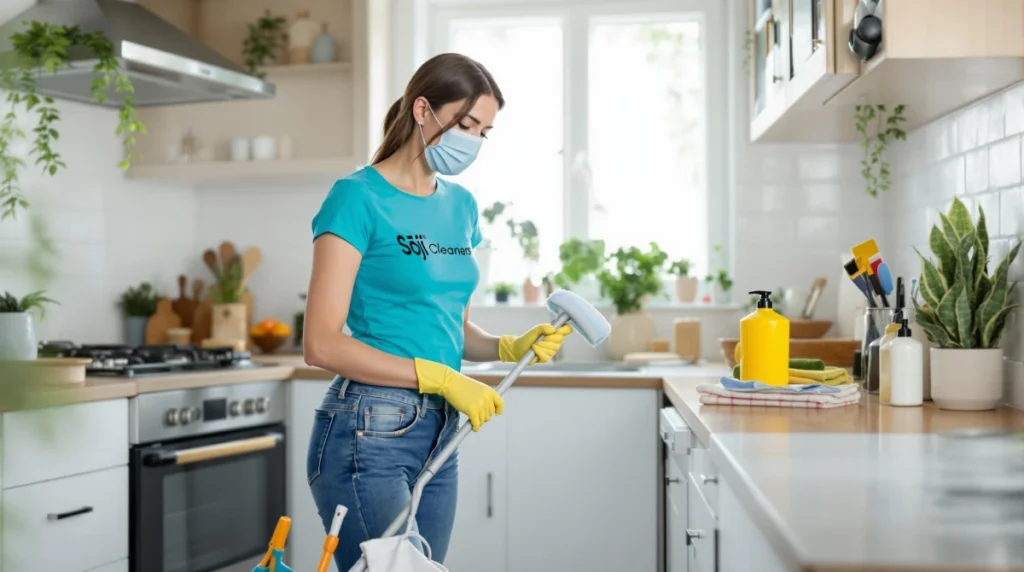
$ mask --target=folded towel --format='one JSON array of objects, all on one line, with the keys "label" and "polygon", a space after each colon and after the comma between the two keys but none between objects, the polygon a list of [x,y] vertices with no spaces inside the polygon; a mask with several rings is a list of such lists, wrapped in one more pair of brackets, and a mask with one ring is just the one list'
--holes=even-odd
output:
[{"label": "folded towel", "polygon": [[830,380],[826,380],[822,382],[808,378],[799,378],[792,375],[791,372],[790,379],[790,385],[815,384],[820,384],[826,386],[845,386],[853,383],[853,379],[848,375],[844,376],[841,378],[835,378]]},{"label": "folded towel", "polygon": [[819,371],[794,368],[789,368],[789,373],[790,377],[798,377],[806,379],[810,379],[822,382],[846,376],[847,372],[845,368],[830,366],[824,369]]},{"label": "folded towel", "polygon": [[832,386],[818,383],[804,384],[792,384],[785,386],[773,386],[757,381],[742,381],[727,377],[722,377],[720,381],[721,386],[728,391],[754,393],[773,393],[788,394],[809,393],[845,395],[857,390],[856,386],[851,384],[843,386]]},{"label": "folded towel", "polygon": [[701,393],[699,397],[700,403],[710,405],[756,406],[782,407],[819,409],[838,408],[859,403],[860,399],[859,393],[845,399],[836,399],[832,396],[816,394],[804,395],[775,395],[752,398],[748,395],[738,394],[729,397],[712,394]]},{"label": "folded towel", "polygon": [[[827,408],[840,407],[860,402],[859,386],[853,384],[840,388],[823,386],[819,385],[811,389],[767,386],[758,382],[741,382],[724,377],[720,384],[700,384],[697,388],[701,404],[767,406],[812,408]],[[726,385],[736,388],[727,390]]]}]

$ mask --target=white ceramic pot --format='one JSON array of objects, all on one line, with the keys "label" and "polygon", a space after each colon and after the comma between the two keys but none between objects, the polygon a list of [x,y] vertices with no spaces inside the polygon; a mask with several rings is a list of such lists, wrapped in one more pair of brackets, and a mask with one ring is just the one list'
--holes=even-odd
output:
[{"label": "white ceramic pot", "polygon": [[699,282],[697,278],[693,277],[680,277],[676,279],[676,293],[677,301],[684,303],[693,303],[697,297],[699,286]]},{"label": "white ceramic pot", "polygon": [[251,157],[251,141],[247,138],[236,138],[231,140],[230,149],[231,160],[233,161],[240,162],[249,161]]},{"label": "white ceramic pot", "polygon": [[31,315],[27,313],[0,313],[0,360],[35,360],[38,356],[37,340],[35,334]]},{"label": "white ceramic pot", "polygon": [[655,323],[653,317],[642,310],[640,311],[615,317],[611,324],[611,333],[608,340],[608,349],[611,359],[621,362],[627,354],[635,352],[651,352],[651,343],[655,338]]},{"label": "white ceramic pot", "polygon": [[252,146],[252,155],[254,160],[259,161],[269,161],[277,159],[277,142],[275,138],[268,136],[261,136],[253,139]]},{"label": "white ceramic pot", "polygon": [[949,349],[931,348],[931,398],[941,409],[954,410],[990,410],[996,408],[1003,396],[1003,349]]}]

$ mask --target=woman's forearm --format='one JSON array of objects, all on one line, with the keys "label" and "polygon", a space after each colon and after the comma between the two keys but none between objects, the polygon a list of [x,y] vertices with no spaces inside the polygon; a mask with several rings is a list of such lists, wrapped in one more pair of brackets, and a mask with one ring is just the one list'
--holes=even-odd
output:
[{"label": "woman's forearm", "polygon": [[393,387],[418,389],[419,385],[413,360],[396,356],[379,350],[339,331],[319,334],[314,336],[304,335],[303,350],[305,362],[311,366],[318,367],[352,380],[369,384]]},{"label": "woman's forearm", "polygon": [[477,362],[499,361],[498,346],[499,337],[489,334],[478,326],[467,320],[464,323],[464,345],[463,358],[468,361]]}]

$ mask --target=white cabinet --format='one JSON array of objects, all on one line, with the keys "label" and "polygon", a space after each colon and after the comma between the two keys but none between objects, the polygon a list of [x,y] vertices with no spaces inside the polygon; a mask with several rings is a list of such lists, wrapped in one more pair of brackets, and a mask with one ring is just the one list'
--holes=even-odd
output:
[{"label": "white cabinet", "polygon": [[658,470],[660,443],[657,434],[659,392],[649,389],[608,389],[531,387],[510,389],[506,402],[508,429],[508,572],[550,572],[567,570],[653,572],[658,570],[657,487],[663,482]]},{"label": "white cabinet", "polygon": [[[471,570],[481,572],[502,572],[506,571],[509,504],[507,481],[507,455],[508,407],[505,414],[494,417],[477,432],[470,435],[460,447],[458,464],[459,482],[457,511],[448,553],[444,563],[450,571]],[[466,422],[465,416],[461,416],[462,422]]]},{"label": "white cabinet", "polygon": [[667,452],[665,456],[665,467],[666,471],[665,484],[665,532],[666,572],[688,572],[688,546],[686,533],[688,514],[687,504],[688,498],[686,470],[679,465],[671,453]]},{"label": "white cabinet", "polygon": [[750,517],[746,509],[737,497],[728,483],[720,483],[719,500],[720,511],[719,516],[719,550],[718,571],[723,572],[744,572],[755,570],[762,572],[783,572],[799,570],[799,568],[787,567],[774,551],[765,536]]},{"label": "white cabinet", "polygon": [[[331,380],[293,380],[289,385],[290,392],[286,434],[287,476],[287,515],[293,520],[287,542],[287,563],[295,570],[316,570],[322,553],[325,532],[307,483],[306,474],[306,463],[308,444],[313,423],[314,410],[318,407],[331,384]],[[354,520],[349,516],[342,526],[354,526]],[[333,560],[329,568],[329,572],[338,572]]]},{"label": "white cabinet", "polygon": [[6,490],[3,494],[3,569],[15,572],[22,570],[50,570],[83,571],[128,557],[128,467],[117,467],[76,476],[42,482]]}]

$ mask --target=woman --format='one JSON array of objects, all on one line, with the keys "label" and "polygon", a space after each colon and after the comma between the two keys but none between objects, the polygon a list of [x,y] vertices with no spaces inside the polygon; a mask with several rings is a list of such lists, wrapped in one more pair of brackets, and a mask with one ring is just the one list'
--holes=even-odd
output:
[{"label": "woman", "polygon": [[[460,54],[441,54],[424,63],[411,79],[402,98],[389,109],[385,120],[383,141],[371,164],[336,182],[313,220],[314,252],[303,337],[305,362],[338,374],[316,413],[308,451],[307,478],[326,530],[339,503],[349,508],[335,556],[339,571],[346,571],[361,557],[359,543],[379,536],[410,500],[412,487],[423,468],[456,434],[460,411],[476,431],[503,408],[503,400],[491,387],[458,373],[463,360],[516,362],[532,348],[541,362],[550,360],[573,329],[540,324],[522,335],[492,336],[470,322],[468,301],[480,278],[472,251],[481,241],[476,200],[465,188],[435,176],[459,174],[472,163],[505,100],[492,77],[482,65]],[[444,561],[456,509],[457,455],[452,456],[426,486],[417,515],[416,528],[430,546],[433,560]],[[346,322],[352,335],[341,332]]]}]

